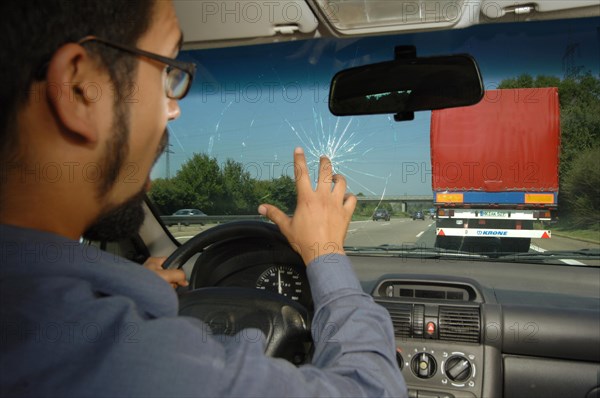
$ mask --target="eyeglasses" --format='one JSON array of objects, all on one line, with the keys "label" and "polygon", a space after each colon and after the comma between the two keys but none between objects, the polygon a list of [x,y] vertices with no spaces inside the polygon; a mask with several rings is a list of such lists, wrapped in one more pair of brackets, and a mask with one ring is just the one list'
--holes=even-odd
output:
[{"label": "eyeglasses", "polygon": [[191,86],[195,74],[196,66],[194,63],[188,63],[176,60],[153,53],[142,50],[137,48],[119,44],[94,36],[87,36],[77,42],[79,45],[94,41],[124,51],[158,61],[167,65],[167,77],[165,89],[167,97],[177,100],[181,99],[186,96]]}]

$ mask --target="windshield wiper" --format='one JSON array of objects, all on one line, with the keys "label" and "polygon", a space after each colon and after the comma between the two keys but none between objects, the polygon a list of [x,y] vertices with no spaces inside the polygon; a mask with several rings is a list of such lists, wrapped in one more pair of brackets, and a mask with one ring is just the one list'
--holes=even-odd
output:
[{"label": "windshield wiper", "polygon": [[456,250],[425,247],[411,246],[389,245],[385,244],[378,246],[345,246],[344,249],[348,255],[365,255],[399,257],[422,258],[441,259],[439,258],[485,259],[489,261],[513,261],[517,262],[522,261],[543,262],[567,260],[600,260],[600,249],[565,250],[557,251],[533,252],[520,253],[510,252],[485,252],[479,253]]},{"label": "windshield wiper", "polygon": [[436,248],[413,246],[390,245],[384,244],[385,245],[373,246],[344,246],[344,249],[347,254],[362,254],[382,256],[402,256],[414,258],[430,258],[434,259],[451,257],[458,258],[472,258],[485,259],[489,258],[488,255],[462,251]]},{"label": "windshield wiper", "polygon": [[564,259],[600,259],[600,249],[582,249],[578,250],[561,250],[537,252],[515,253],[497,253],[497,257],[504,260],[508,258],[521,259],[555,259],[559,260]]}]

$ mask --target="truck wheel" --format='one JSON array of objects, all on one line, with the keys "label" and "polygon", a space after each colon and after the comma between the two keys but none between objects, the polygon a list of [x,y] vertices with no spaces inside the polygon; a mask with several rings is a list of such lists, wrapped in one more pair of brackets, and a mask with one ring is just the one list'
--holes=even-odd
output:
[{"label": "truck wheel", "polygon": [[524,253],[529,251],[531,240],[530,238],[501,238],[501,245],[500,250],[503,252],[513,252]]}]

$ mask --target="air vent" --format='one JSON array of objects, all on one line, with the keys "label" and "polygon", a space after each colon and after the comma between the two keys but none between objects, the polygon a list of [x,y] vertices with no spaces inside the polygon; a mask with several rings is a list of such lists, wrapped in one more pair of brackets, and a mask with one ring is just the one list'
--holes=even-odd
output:
[{"label": "air vent", "polygon": [[467,285],[455,283],[421,282],[398,281],[394,280],[385,280],[376,288],[377,296],[388,298],[414,298],[427,300],[444,301],[477,301],[477,294],[473,287]]},{"label": "air vent", "polygon": [[440,340],[477,343],[480,343],[480,317],[479,308],[459,307],[440,306],[439,311],[439,336]]},{"label": "air vent", "polygon": [[403,304],[391,302],[381,301],[376,300],[376,302],[386,308],[390,314],[392,320],[394,331],[395,336],[400,337],[410,337],[411,333],[411,319],[412,305],[407,304]]}]

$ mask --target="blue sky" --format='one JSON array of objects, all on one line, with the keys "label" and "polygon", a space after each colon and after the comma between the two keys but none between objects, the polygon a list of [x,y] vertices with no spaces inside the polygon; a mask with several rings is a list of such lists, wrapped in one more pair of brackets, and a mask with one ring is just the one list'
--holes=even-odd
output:
[{"label": "blue sky", "polygon": [[[335,118],[329,112],[327,106],[328,84],[335,73],[344,68],[393,59],[393,46],[415,44],[419,55],[438,55],[467,52],[478,60],[486,89],[494,89],[503,78],[518,76],[523,73],[563,76],[563,56],[568,44],[577,44],[574,62],[596,75],[600,74],[600,17],[592,19],[481,26],[452,32],[436,32],[423,34],[339,40],[328,39],[245,47],[183,52],[179,58],[198,62],[199,70],[191,92],[180,104],[183,116],[169,124],[171,135],[170,171],[173,176],[182,163],[196,153],[207,153],[222,162],[230,158],[242,163],[253,177],[264,179],[291,173],[291,156],[294,146],[304,146],[314,169],[317,154],[333,155],[334,168],[348,177],[350,191],[370,195],[431,194],[429,139],[429,112],[419,112],[413,122],[394,123],[388,115]],[[166,177],[166,158],[164,154],[153,171],[152,178]]]}]

